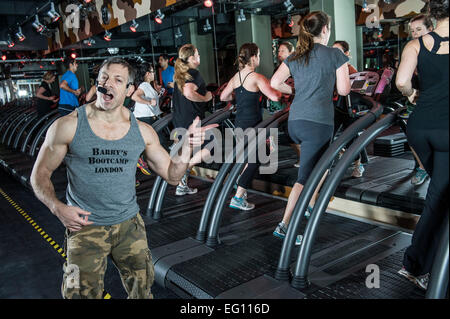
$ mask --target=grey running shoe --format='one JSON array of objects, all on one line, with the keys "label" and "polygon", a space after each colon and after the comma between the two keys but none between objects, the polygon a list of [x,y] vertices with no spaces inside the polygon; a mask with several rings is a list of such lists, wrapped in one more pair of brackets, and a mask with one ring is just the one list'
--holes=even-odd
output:
[{"label": "grey running shoe", "polygon": [[242,197],[243,198],[239,198],[235,196],[234,196],[231,201],[229,207],[236,209],[247,211],[251,210],[255,208],[255,204],[254,204],[247,202],[246,198]]},{"label": "grey running shoe", "polygon": [[419,167],[418,168],[417,166],[415,175],[412,177],[411,182],[412,184],[417,186],[423,184],[427,178],[428,176],[427,172]]},{"label": "grey running shoe", "polygon": [[185,185],[178,185],[176,189],[175,195],[180,196],[193,194],[197,193],[198,189],[196,188],[190,188],[189,186]]}]

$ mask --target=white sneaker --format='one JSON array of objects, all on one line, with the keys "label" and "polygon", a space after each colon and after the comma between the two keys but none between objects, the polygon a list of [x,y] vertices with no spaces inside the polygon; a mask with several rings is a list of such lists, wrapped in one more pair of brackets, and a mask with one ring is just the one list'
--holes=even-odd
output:
[{"label": "white sneaker", "polygon": [[179,196],[188,195],[194,194],[198,192],[198,189],[196,188],[190,188],[190,187],[186,185],[181,185],[183,186],[178,185],[176,189],[175,195]]}]

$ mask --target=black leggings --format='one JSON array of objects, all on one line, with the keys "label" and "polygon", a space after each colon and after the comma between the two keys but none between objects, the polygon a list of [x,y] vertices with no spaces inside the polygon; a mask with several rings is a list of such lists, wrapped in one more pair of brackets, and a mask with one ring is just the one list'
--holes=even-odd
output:
[{"label": "black leggings", "polygon": [[[260,165],[256,156],[257,163],[248,163],[247,168],[245,168],[238,180],[237,185],[245,189],[248,189]],[[236,128],[240,128],[244,131],[248,128],[250,128],[255,127],[260,121],[261,123],[261,119],[253,119],[255,120],[243,121],[235,121],[235,124]]]},{"label": "black leggings", "polygon": [[408,120],[407,135],[409,144],[413,147],[427,172],[431,178],[425,202],[424,209],[414,231],[411,246],[408,247],[405,253],[403,263],[406,269],[416,276],[425,274],[430,272],[439,243],[441,226],[445,219],[445,214],[448,214],[449,203],[448,199],[449,171],[449,133],[448,124],[440,125],[438,129],[423,128],[423,121],[420,116],[414,116],[414,112]]},{"label": "black leggings", "polygon": [[298,174],[297,183],[304,185],[317,162],[326,150],[329,145],[332,138],[334,129],[333,125],[328,125],[305,120],[293,120],[288,123],[289,134],[290,136],[296,144],[301,144],[301,159]]}]

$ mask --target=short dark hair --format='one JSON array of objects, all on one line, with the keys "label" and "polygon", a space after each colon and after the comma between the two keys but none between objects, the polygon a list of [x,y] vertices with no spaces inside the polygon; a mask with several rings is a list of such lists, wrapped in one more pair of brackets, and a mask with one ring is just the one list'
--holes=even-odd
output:
[{"label": "short dark hair", "polygon": [[411,19],[409,23],[411,24],[412,22],[419,21],[423,21],[423,23],[427,29],[433,28],[433,24],[429,16],[423,14],[419,14]]},{"label": "short dark hair", "polygon": [[449,0],[430,0],[429,3],[429,15],[437,20],[441,20],[449,17]]},{"label": "short dark hair", "polygon": [[116,57],[112,57],[107,59],[100,65],[99,72],[104,66],[108,67],[112,64],[118,64],[128,69],[128,84],[134,84],[135,79],[136,75],[136,72],[134,67],[124,59]]},{"label": "short dark hair", "polygon": [[349,52],[350,48],[348,42],[347,42],[343,40],[337,40],[339,41],[335,41],[333,45],[337,44],[341,46],[343,48],[344,52],[345,53]]},{"label": "short dark hair", "polygon": [[66,57],[64,60],[64,65],[68,70],[70,66],[70,64],[74,64],[76,61],[77,60],[71,57]]},{"label": "short dark hair", "polygon": [[169,58],[168,54],[164,53],[162,54],[160,54],[159,57],[161,57],[165,60],[169,60]]},{"label": "short dark hair", "polygon": [[145,62],[146,63],[142,63],[137,70],[136,82],[136,86],[138,86],[145,81],[145,77],[146,73],[150,71],[152,68],[154,72],[154,68],[153,64]]}]

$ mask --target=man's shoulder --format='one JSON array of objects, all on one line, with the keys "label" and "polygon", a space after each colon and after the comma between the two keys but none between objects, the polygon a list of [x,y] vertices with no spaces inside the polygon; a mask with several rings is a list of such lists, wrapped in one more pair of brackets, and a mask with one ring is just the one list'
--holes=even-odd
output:
[{"label": "man's shoulder", "polygon": [[78,114],[76,110],[67,115],[63,116],[59,118],[51,125],[51,129],[49,129],[54,135],[57,140],[62,143],[69,144],[72,140],[75,134],[77,126],[78,118]]}]

